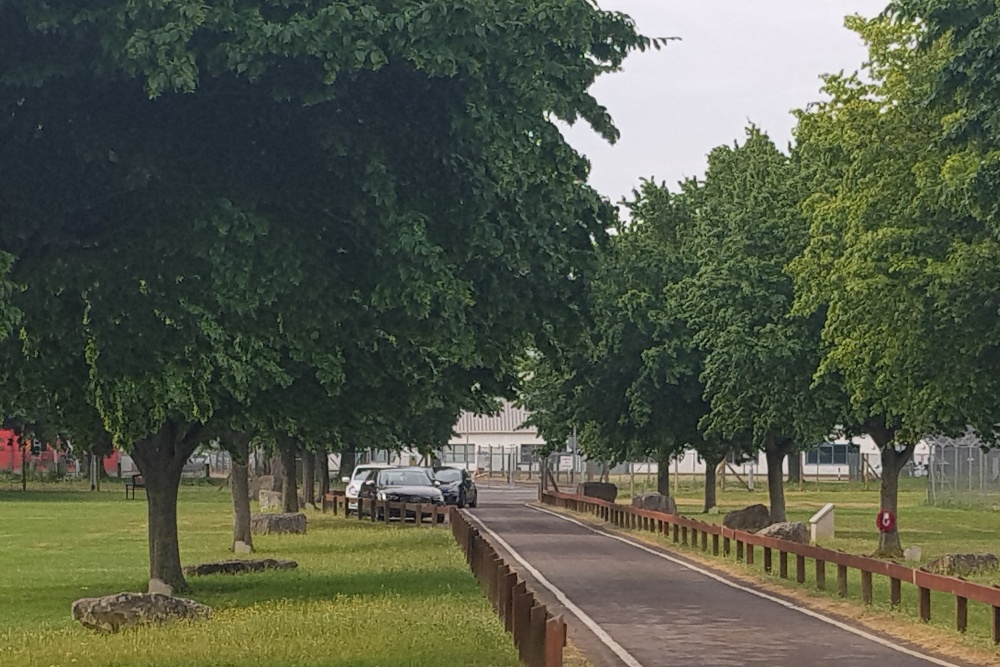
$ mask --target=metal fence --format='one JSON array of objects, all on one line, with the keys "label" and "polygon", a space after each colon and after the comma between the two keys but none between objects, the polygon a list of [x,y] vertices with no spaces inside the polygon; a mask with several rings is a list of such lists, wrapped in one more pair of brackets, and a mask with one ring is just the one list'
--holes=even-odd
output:
[{"label": "metal fence", "polygon": [[992,506],[1000,507],[1000,449],[984,450],[981,441],[970,433],[962,438],[935,437],[928,439],[929,445],[928,465],[929,473],[928,500],[933,505]]}]

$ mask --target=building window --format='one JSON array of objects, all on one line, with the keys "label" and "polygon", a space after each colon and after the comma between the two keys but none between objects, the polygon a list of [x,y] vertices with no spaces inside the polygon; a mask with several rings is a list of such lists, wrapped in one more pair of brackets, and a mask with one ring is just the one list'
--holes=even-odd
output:
[{"label": "building window", "polygon": [[846,443],[823,443],[816,448],[806,452],[806,461],[807,465],[847,465],[849,453],[858,450],[857,445]]}]

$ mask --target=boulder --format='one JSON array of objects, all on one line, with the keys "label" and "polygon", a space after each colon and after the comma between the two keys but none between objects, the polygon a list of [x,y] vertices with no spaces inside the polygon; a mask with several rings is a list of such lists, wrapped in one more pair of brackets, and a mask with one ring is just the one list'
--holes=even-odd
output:
[{"label": "boulder", "polygon": [[307,519],[303,513],[290,513],[288,514],[256,514],[251,516],[251,533],[256,534],[283,533],[293,533],[302,534],[306,533]]},{"label": "boulder", "polygon": [[768,507],[762,504],[755,504],[740,510],[735,510],[728,513],[724,516],[723,525],[729,528],[754,533],[772,524]]},{"label": "boulder", "polygon": [[236,541],[233,546],[234,553],[239,554],[249,554],[253,552],[252,546],[242,541]]},{"label": "boulder", "polygon": [[188,566],[183,569],[186,576],[201,576],[215,574],[226,574],[230,575],[274,569],[293,569],[298,567],[297,562],[290,560],[281,560],[269,558],[262,559],[234,559]]},{"label": "boulder", "polygon": [[637,508],[672,514],[677,514],[676,502],[674,498],[657,493],[650,493],[637,496],[632,499],[632,506]]},{"label": "boulder", "polygon": [[72,617],[87,628],[104,632],[116,632],[123,629],[144,625],[159,624],[180,620],[207,619],[211,617],[211,608],[188,599],[174,597],[157,593],[148,594],[126,593],[98,598],[85,598],[74,601],[71,608]]},{"label": "boulder", "polygon": [[275,510],[279,512],[283,510],[283,502],[282,493],[278,491],[261,490],[258,496],[260,511],[265,512]]},{"label": "boulder", "polygon": [[770,525],[759,530],[756,534],[760,536],[770,537],[781,540],[803,544],[809,544],[810,540],[810,534],[808,529],[804,523],[800,522],[781,522]]},{"label": "boulder", "polygon": [[147,589],[147,593],[151,594],[156,593],[171,596],[173,593],[172,586],[157,578],[151,578],[148,583]]},{"label": "boulder", "polygon": [[964,576],[988,570],[996,570],[1000,564],[996,555],[990,554],[956,554],[946,554],[927,563],[924,569],[934,573],[952,576]]},{"label": "boulder", "polygon": [[577,485],[577,495],[591,497],[613,503],[616,499],[618,490],[616,485],[610,483],[598,482],[585,482]]}]

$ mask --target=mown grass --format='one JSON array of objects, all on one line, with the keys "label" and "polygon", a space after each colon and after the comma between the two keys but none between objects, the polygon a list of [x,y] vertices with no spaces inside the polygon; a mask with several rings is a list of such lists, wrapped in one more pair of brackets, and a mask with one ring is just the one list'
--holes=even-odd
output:
[{"label": "mown grass", "polygon": [[[214,617],[206,622],[145,628],[106,636],[87,631],[70,618],[70,605],[74,599],[144,589],[147,577],[146,502],[126,499],[116,484],[97,494],[65,485],[38,485],[27,493],[0,490],[0,666],[48,666],[52,665],[303,666],[311,665],[365,667],[455,664],[498,667],[518,665],[513,645],[469,572],[449,530],[364,524],[310,512],[309,534],[302,536],[256,536],[257,555],[297,560],[298,570],[190,579],[192,598],[213,607]],[[182,560],[191,563],[228,558],[231,519],[229,493],[205,486],[182,487],[178,513]]]}]

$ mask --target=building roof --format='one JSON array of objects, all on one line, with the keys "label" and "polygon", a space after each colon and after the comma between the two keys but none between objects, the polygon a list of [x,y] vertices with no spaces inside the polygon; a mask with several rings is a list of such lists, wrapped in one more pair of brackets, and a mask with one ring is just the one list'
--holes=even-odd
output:
[{"label": "building roof", "polygon": [[503,400],[501,411],[495,416],[478,415],[467,412],[462,412],[459,417],[454,430],[461,435],[467,434],[486,433],[492,434],[505,433],[516,433],[521,434],[536,433],[536,429],[532,427],[524,427],[523,425],[530,415],[529,411],[523,408],[514,406]]}]

